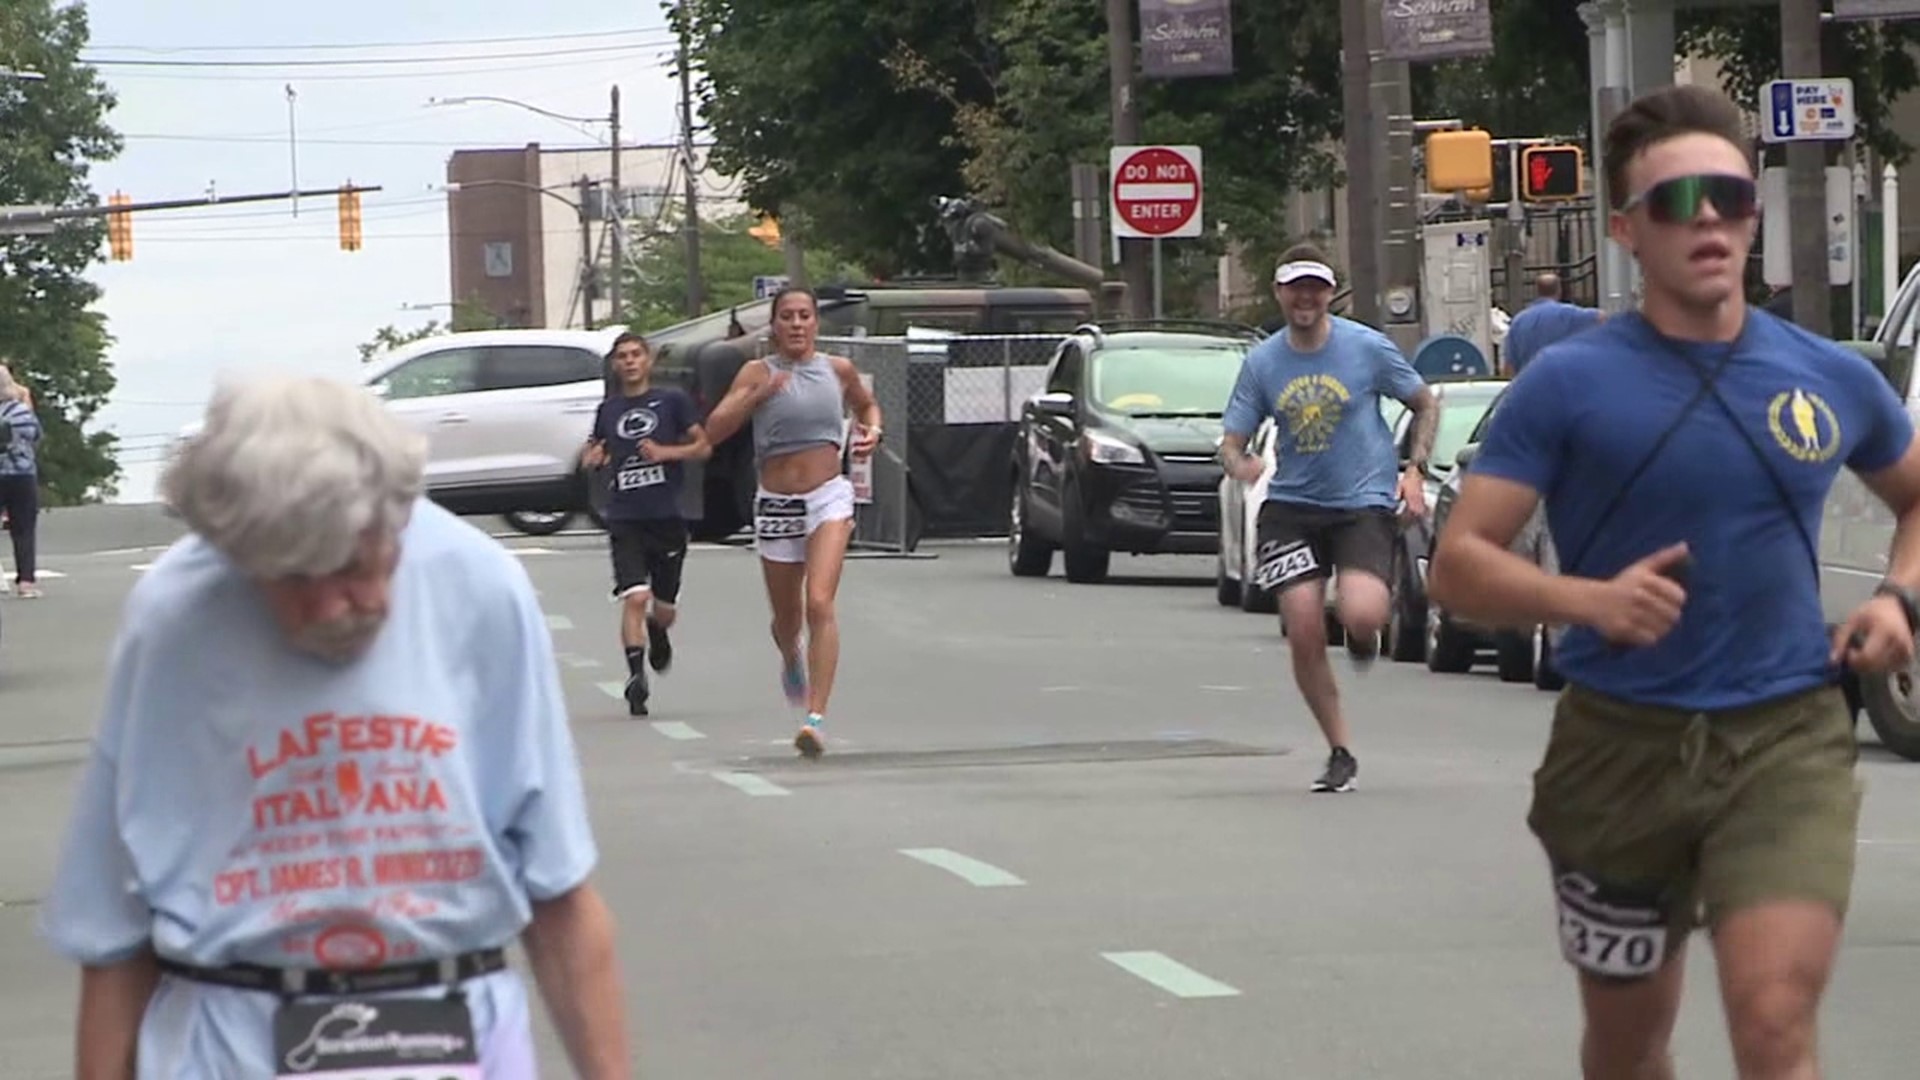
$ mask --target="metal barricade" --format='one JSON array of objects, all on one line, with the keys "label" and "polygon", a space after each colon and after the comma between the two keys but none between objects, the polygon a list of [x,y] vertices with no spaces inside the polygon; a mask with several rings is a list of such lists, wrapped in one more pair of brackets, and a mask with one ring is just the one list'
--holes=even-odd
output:
[{"label": "metal barricade", "polygon": [[843,356],[851,360],[875,397],[884,417],[884,442],[867,463],[852,463],[849,470],[856,490],[855,529],[850,546],[858,550],[911,555],[919,543],[919,530],[914,518],[908,466],[912,434],[909,419],[909,342],[902,338],[821,338],[816,343],[821,352]]}]

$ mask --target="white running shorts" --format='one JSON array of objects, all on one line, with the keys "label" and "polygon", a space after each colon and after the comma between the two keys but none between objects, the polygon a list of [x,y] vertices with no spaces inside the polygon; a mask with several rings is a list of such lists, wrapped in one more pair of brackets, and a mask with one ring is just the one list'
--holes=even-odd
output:
[{"label": "white running shorts", "polygon": [[754,509],[754,524],[757,550],[764,560],[785,563],[805,563],[808,538],[824,523],[852,519],[855,508],[854,489],[846,476],[837,476],[807,493],[791,495],[774,493],[762,488],[757,491]]}]

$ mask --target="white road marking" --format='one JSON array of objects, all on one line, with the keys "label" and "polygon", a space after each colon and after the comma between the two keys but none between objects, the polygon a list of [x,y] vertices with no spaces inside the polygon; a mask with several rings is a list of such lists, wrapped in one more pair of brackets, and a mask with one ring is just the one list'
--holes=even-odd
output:
[{"label": "white road marking", "polygon": [[713,778],[729,785],[750,796],[784,796],[792,794],[789,790],[753,773],[718,771],[710,773]]},{"label": "white road marking", "polygon": [[625,684],[621,682],[600,682],[596,684],[599,689],[609,697],[621,702],[625,702]]},{"label": "white road marking", "polygon": [[1246,690],[1244,686],[1228,685],[1203,685],[1199,687],[1202,691],[1215,692],[1242,692]]},{"label": "white road marking", "polygon": [[1054,693],[1075,692],[1081,688],[1075,685],[1059,685],[1057,686],[1049,686],[1040,688],[1042,693]]},{"label": "white road marking", "polygon": [[36,574],[36,579],[46,579],[50,580],[66,578],[68,575],[62,572],[42,568],[38,568]]},{"label": "white road marking", "polygon": [[1206,998],[1240,996],[1239,990],[1204,975],[1159,952],[1151,951],[1101,953],[1103,958],[1147,982],[1177,997],[1184,998]]},{"label": "white road marking", "polygon": [[1021,886],[1027,884],[1021,878],[992,865],[945,848],[921,848],[917,849],[900,849],[900,853],[908,857],[947,871],[975,886],[984,888]]},{"label": "white road marking", "polygon": [[518,556],[541,555],[548,555],[559,554],[555,549],[536,547],[507,548],[511,553]]},{"label": "white road marking", "polygon": [[664,721],[658,721],[651,724],[655,731],[667,738],[680,741],[686,741],[704,739],[706,736],[690,726],[682,722]]},{"label": "white road marking", "polygon": [[562,654],[558,657],[562,663],[573,669],[582,669],[600,666],[600,661],[596,659],[569,654]]},{"label": "white road marking", "polygon": [[134,564],[129,568],[135,572],[144,573],[152,568],[153,563],[141,563]]},{"label": "white road marking", "polygon": [[574,624],[570,618],[562,615],[554,615],[548,614],[545,618],[550,631],[564,631],[574,629]]}]

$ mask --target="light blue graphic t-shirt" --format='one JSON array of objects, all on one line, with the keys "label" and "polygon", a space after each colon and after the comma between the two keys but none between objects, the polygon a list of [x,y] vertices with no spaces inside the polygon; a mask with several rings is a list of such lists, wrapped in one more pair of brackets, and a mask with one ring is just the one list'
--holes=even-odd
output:
[{"label": "light blue graphic t-shirt", "polygon": [[1272,415],[1277,423],[1276,466],[1266,497],[1271,500],[1339,510],[1395,508],[1399,458],[1380,406],[1382,396],[1406,401],[1426,384],[1389,338],[1365,324],[1334,316],[1328,340],[1312,353],[1294,349],[1285,329],[1262,341],[1246,357],[1224,413],[1225,432],[1250,438],[1262,420]]},{"label": "light blue graphic t-shirt", "polygon": [[[103,964],[128,958],[150,939],[161,956],[198,966],[357,967],[408,963],[510,944],[531,918],[531,902],[563,895],[585,880],[597,859],[548,629],[523,566],[504,547],[424,499],[404,532],[388,621],[368,653],[348,666],[333,666],[287,647],[257,589],[224,556],[196,536],[181,541],[160,558],[132,591],[113,653],[104,711],[41,926],[56,949],[79,964]],[[212,986],[165,977],[141,1025],[139,1080],[271,1075],[273,994]],[[531,1061],[526,988],[509,970],[466,984],[487,1076],[502,1076],[485,1055]]]}]

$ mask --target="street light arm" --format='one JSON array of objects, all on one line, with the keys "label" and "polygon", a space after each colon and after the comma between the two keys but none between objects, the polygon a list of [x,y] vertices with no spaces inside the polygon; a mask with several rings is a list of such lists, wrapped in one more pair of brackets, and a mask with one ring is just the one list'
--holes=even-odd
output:
[{"label": "street light arm", "polygon": [[479,102],[489,102],[509,105],[564,122],[580,124],[609,122],[607,117],[587,118],[564,115],[524,102],[509,98],[490,95],[466,95],[452,98],[430,98],[428,103],[429,107],[458,105]]},{"label": "street light arm", "polygon": [[442,186],[442,190],[450,194],[469,188],[494,187],[511,187],[534,192],[554,198],[578,213],[581,209],[580,204],[560,194],[555,190],[522,181],[499,179],[450,182]]}]

